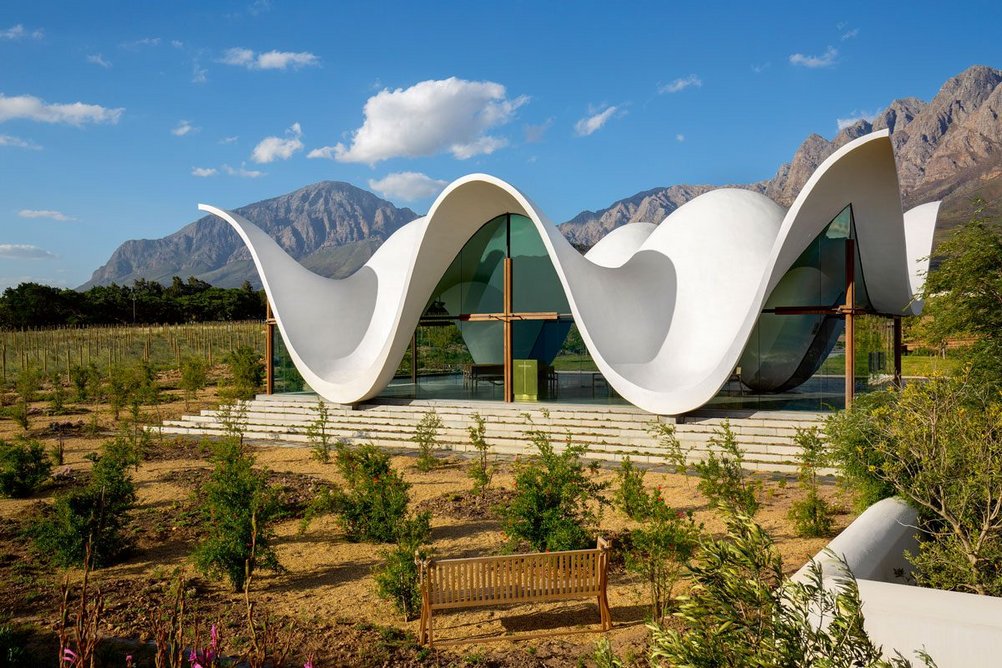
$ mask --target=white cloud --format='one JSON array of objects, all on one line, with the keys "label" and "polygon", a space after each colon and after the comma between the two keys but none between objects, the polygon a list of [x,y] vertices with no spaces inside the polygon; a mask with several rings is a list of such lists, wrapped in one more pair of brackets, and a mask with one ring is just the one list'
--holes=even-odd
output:
[{"label": "white cloud", "polygon": [[192,83],[201,84],[205,84],[208,80],[208,70],[202,67],[196,62],[193,67]]},{"label": "white cloud", "polygon": [[40,150],[43,148],[32,141],[9,135],[0,135],[0,147],[7,146],[17,148],[22,148],[32,150]]},{"label": "white cloud", "polygon": [[283,52],[274,50],[256,54],[253,50],[242,48],[231,48],[225,52],[221,62],[225,64],[244,67],[251,70],[274,70],[297,69],[307,66],[319,65],[319,57],[309,52]]},{"label": "white cloud", "polygon": [[227,174],[231,176],[236,176],[246,178],[257,178],[265,175],[265,172],[254,170],[247,170],[243,164],[238,168],[234,168],[226,164],[224,164],[221,169]]},{"label": "white cloud", "polygon": [[0,40],[18,40],[26,38],[36,39],[40,39],[44,37],[44,32],[42,29],[28,30],[21,24],[17,24],[8,29],[0,30]]},{"label": "white cloud", "polygon": [[676,141],[680,142],[684,142],[686,138],[684,134],[680,133],[677,133],[675,137]]},{"label": "white cloud", "polygon": [[142,47],[154,47],[159,46],[161,42],[161,38],[157,37],[151,38],[147,37],[129,42],[122,43],[120,46],[125,49],[136,50]]},{"label": "white cloud", "polygon": [[401,199],[407,201],[411,201],[429,198],[438,195],[447,184],[447,181],[434,179],[422,173],[414,172],[398,172],[389,174],[380,180],[368,180],[368,186],[385,197]]},{"label": "white cloud", "polygon": [[229,136],[219,140],[218,144],[231,144],[237,142],[239,138],[238,136]]},{"label": "white cloud", "polygon": [[859,33],[859,28],[854,28],[847,31],[841,35],[841,40],[844,41],[855,38]]},{"label": "white cloud", "polygon": [[117,123],[125,108],[106,108],[99,105],[86,104],[79,102],[68,104],[49,104],[36,97],[27,95],[7,97],[0,93],[0,122],[18,118],[50,123],[63,123],[78,126],[88,123]]},{"label": "white cloud", "polygon": [[25,244],[12,244],[0,243],[0,258],[9,259],[53,259],[59,257],[55,254],[33,245]]},{"label": "white cloud", "polygon": [[667,84],[658,85],[658,94],[670,93],[676,93],[684,90],[690,87],[702,87],[702,81],[697,75],[693,74],[686,77],[677,79]]},{"label": "white cloud", "polygon": [[214,168],[193,167],[191,173],[192,176],[201,177],[208,177],[216,175],[218,172],[218,170]]},{"label": "white cloud", "polygon": [[299,123],[294,123],[286,132],[286,138],[273,136],[267,137],[257,144],[252,153],[251,158],[254,162],[261,164],[270,163],[277,159],[287,160],[295,153],[303,149],[302,136],[302,131]]},{"label": "white cloud", "polygon": [[53,210],[42,210],[22,209],[17,214],[19,217],[31,219],[46,218],[63,222],[76,220],[75,219],[59,211]]},{"label": "white cloud", "polygon": [[86,62],[97,65],[103,68],[108,69],[112,67],[111,62],[105,59],[102,54],[98,53],[99,54],[91,54],[86,57]]},{"label": "white cloud", "polygon": [[487,134],[490,130],[508,123],[514,118],[516,110],[529,100],[524,96],[509,100],[504,85],[488,81],[469,81],[453,77],[443,80],[426,80],[405,89],[384,89],[367,100],[363,110],[365,118],[362,126],[353,132],[350,147],[340,144],[315,149],[308,154],[309,158],[333,158],[339,161],[372,164],[391,158],[427,156],[447,152],[460,159],[491,153],[507,145],[507,139]]},{"label": "white cloud", "polygon": [[839,51],[833,47],[829,46],[823,55],[817,56],[807,55],[799,53],[795,53],[789,56],[789,62],[794,65],[801,66],[813,69],[830,67],[837,63],[836,59]]},{"label": "white cloud", "polygon": [[171,40],[170,44],[173,48],[177,49],[181,49],[184,47],[184,43],[182,41],[178,40]]},{"label": "white cloud", "polygon": [[200,129],[191,125],[189,121],[185,120],[181,120],[176,127],[171,130],[171,133],[175,136],[181,137],[198,131]]},{"label": "white cloud", "polygon": [[836,119],[838,129],[841,130],[854,124],[861,120],[865,120],[872,123],[882,110],[881,109],[877,109],[872,112],[854,110],[849,113],[848,117]]},{"label": "white cloud", "polygon": [[577,121],[574,127],[575,134],[579,136],[588,136],[600,129],[608,122],[617,111],[617,106],[609,106],[598,112]]},{"label": "white cloud", "polygon": [[555,120],[551,117],[544,122],[539,124],[529,124],[524,127],[524,131],[525,141],[528,143],[535,143],[540,141],[544,138],[545,134],[552,125]]}]

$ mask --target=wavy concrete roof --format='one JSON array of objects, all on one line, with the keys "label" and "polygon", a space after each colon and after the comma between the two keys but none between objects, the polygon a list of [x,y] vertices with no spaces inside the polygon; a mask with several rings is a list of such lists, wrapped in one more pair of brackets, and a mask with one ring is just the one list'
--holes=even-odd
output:
[{"label": "wavy concrete roof", "polygon": [[674,415],[698,408],[712,398],[731,375],[770,293],[805,248],[849,202],[853,207],[857,242],[870,302],[880,312],[908,315],[921,309],[911,298],[921,288],[939,203],[926,204],[902,214],[896,168],[887,131],[864,136],[839,149],[815,171],[788,212],[759,193],[735,189],[714,190],[692,200],[669,215],[660,225],[634,224],[614,230],[584,256],[575,250],[532,201],[512,185],[486,174],[473,174],[456,180],[441,193],[427,214],[394,232],[361,269],[345,279],[325,279],[304,268],[258,227],[234,213],[206,205],[198,207],[224,219],[238,231],[251,252],[291,358],[309,386],[331,402],[350,403],[373,397],[390,381],[437,282],[464,245],[485,222],[505,212],[523,214],[535,224],[565,292],[581,335],[599,370],[622,397],[647,411]]}]

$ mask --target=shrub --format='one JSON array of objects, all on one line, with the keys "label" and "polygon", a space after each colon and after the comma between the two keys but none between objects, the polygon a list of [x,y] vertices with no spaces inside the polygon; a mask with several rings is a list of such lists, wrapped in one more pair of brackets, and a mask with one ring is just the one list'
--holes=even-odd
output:
[{"label": "shrub", "polygon": [[[650,658],[653,665],[781,668],[786,667],[908,666],[908,662],[900,658],[884,663],[880,650],[870,640],[864,629],[858,587],[851,575],[831,589],[826,588],[820,566],[814,563],[809,577],[803,582],[784,581],[781,559],[768,535],[747,516],[737,515],[729,518],[727,535],[719,540],[704,538],[700,544],[697,562],[689,567],[695,584],[675,615],[684,623],[684,629],[648,625],[652,635]],[[926,665],[933,665],[921,652]]]},{"label": "shrub", "polygon": [[346,484],[346,491],[326,489],[312,502],[303,521],[304,529],[313,518],[328,513],[336,514],[339,522],[347,537],[351,542],[368,541],[387,543],[396,541],[399,526],[406,516],[409,499],[408,491],[410,486],[390,464],[390,457],[370,443],[354,448],[342,443],[336,450],[335,463]]},{"label": "shrub", "polygon": [[726,419],[708,442],[721,450],[721,454],[711,451],[706,460],[697,462],[694,466],[699,477],[697,488],[708,500],[713,507],[730,512],[740,512],[753,517],[759,506],[757,495],[759,486],[755,481],[749,480],[743,467],[744,455]]},{"label": "shrub", "polygon": [[851,408],[833,414],[827,417],[823,430],[828,444],[830,458],[839,470],[842,484],[853,493],[855,510],[861,511],[880,500],[895,495],[894,486],[883,476],[884,456],[872,445],[881,438],[881,413],[896,400],[896,392],[889,390],[864,394],[855,398]]},{"label": "shrub", "polygon": [[329,416],[329,410],[325,402],[321,398],[317,405],[317,417],[307,426],[307,439],[311,446],[311,458],[327,465],[331,460],[331,453],[334,443],[334,438],[330,432],[331,424]]},{"label": "shrub", "polygon": [[599,467],[596,461],[586,467],[581,460],[588,448],[568,442],[563,451],[556,453],[547,434],[539,430],[530,429],[526,433],[539,454],[516,465],[515,494],[505,512],[503,523],[504,530],[513,544],[524,540],[536,551],[550,550],[554,551],[585,548],[591,542],[590,531],[597,523],[597,514],[590,502],[605,503],[603,493],[608,483],[599,483],[591,478]]},{"label": "shrub", "polygon": [[115,421],[119,419],[121,410],[125,407],[134,389],[134,378],[125,368],[116,365],[109,368],[107,376],[105,380],[105,393],[112,409]]},{"label": "shrub", "polygon": [[797,535],[803,537],[822,537],[830,534],[833,521],[833,511],[829,504],[819,495],[818,469],[827,463],[827,453],[816,426],[808,429],[798,428],[794,440],[800,447],[798,458],[798,475],[799,485],[806,496],[793,502],[788,514],[789,519],[793,522]]},{"label": "shrub", "polygon": [[53,373],[49,379],[51,389],[49,394],[50,408],[50,414],[55,415],[62,415],[65,411],[66,391],[62,383],[61,377],[59,373]]},{"label": "shrub", "polygon": [[258,568],[277,569],[279,564],[270,542],[272,535],[270,524],[280,512],[277,493],[267,484],[265,474],[253,469],[254,458],[246,453],[237,439],[227,438],[218,442],[213,455],[214,469],[207,482],[199,491],[200,507],[206,518],[206,536],[194,552],[195,563],[204,573],[221,574],[227,578],[235,591],[243,589],[246,580]]},{"label": "shrub", "polygon": [[0,495],[16,498],[30,497],[49,477],[51,470],[51,463],[40,441],[21,438],[11,443],[0,440]]},{"label": "shrub", "polygon": [[73,365],[70,370],[70,380],[75,392],[75,401],[79,403],[85,402],[89,399],[97,399],[100,393],[101,376],[97,366],[93,363],[86,365]]},{"label": "shrub", "polygon": [[626,566],[628,570],[643,577],[648,589],[652,620],[660,623],[671,609],[673,588],[681,576],[686,562],[691,558],[699,539],[700,527],[694,522],[691,514],[675,510],[667,506],[659,496],[655,495],[649,499],[648,520],[642,528],[630,532],[631,546],[626,555]]},{"label": "shrub", "polygon": [[29,531],[39,552],[49,556],[60,565],[81,565],[85,561],[89,540],[91,567],[112,565],[128,548],[131,543],[122,530],[128,519],[128,514],[136,498],[134,485],[126,471],[132,461],[114,441],[104,444],[101,455],[94,457],[91,480],[84,488],[72,490],[57,497],[51,513],[38,522]]},{"label": "shrub", "polygon": [[253,399],[264,379],[265,368],[260,355],[251,346],[239,346],[227,354],[223,360],[228,369],[228,385],[226,393],[232,398],[246,400]]},{"label": "shrub", "polygon": [[438,440],[438,431],[443,425],[441,420],[435,411],[431,410],[424,415],[416,427],[414,435],[409,439],[418,444],[419,454],[417,462],[417,468],[422,471],[428,471],[435,467],[437,462],[432,453],[433,449],[439,447]]},{"label": "shrub", "polygon": [[419,585],[419,571],[416,558],[426,558],[427,554],[421,548],[427,543],[430,532],[430,513],[425,512],[401,521],[397,529],[396,545],[392,549],[381,552],[383,563],[375,572],[375,579],[378,595],[393,602],[398,611],[404,615],[405,621],[413,618],[421,606],[421,595]]},{"label": "shrub", "polygon": [[195,357],[188,357],[180,364],[180,386],[184,394],[185,408],[189,407],[191,401],[195,399],[199,391],[205,388],[208,379],[207,372],[207,364],[203,359]]},{"label": "shrub", "polygon": [[645,470],[636,468],[633,464],[629,456],[624,456],[617,472],[618,485],[614,494],[614,504],[631,519],[641,521],[647,519],[650,512],[650,497],[644,485]]},{"label": "shrub", "polygon": [[675,425],[656,420],[649,423],[647,431],[657,442],[659,447],[664,450],[663,458],[676,473],[685,473],[687,469],[687,453],[682,447],[676,435]]},{"label": "shrub", "polygon": [[13,415],[15,420],[24,431],[28,431],[30,424],[30,405],[35,399],[41,383],[41,375],[39,371],[31,367],[22,369],[15,380],[15,388],[18,399]]},{"label": "shrub", "polygon": [[485,420],[479,413],[475,413],[471,416],[474,423],[467,428],[471,444],[479,454],[473,464],[469,467],[468,474],[473,481],[473,492],[484,493],[493,478],[494,468],[489,462],[490,447],[485,438],[486,428]]}]

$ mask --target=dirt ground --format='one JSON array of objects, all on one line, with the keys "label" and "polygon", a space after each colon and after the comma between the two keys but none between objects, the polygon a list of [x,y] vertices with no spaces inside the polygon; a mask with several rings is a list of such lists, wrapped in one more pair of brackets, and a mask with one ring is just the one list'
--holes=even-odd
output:
[{"label": "dirt ground", "polygon": [[[595,604],[589,601],[490,608],[436,615],[436,638],[476,638],[480,642],[431,654],[414,646],[417,621],[405,622],[389,602],[377,597],[371,572],[385,546],[347,542],[331,516],[318,519],[302,535],[299,530],[302,509],[321,486],[341,483],[333,465],[315,462],[306,447],[254,446],[258,466],[269,469],[272,481],[282,487],[291,516],[276,525],[274,546],[283,571],[255,573],[252,588],[257,607],[278,618],[295,619],[310,637],[296,645],[304,653],[318,651],[318,665],[452,665],[553,666],[589,664],[599,633],[587,633],[515,643],[496,640],[508,633],[592,629],[599,619]],[[185,573],[196,593],[191,602],[205,624],[220,622],[225,639],[243,634],[244,600],[221,581],[197,574],[188,558],[201,533],[194,512],[194,491],[210,470],[206,448],[193,439],[154,438],[154,455],[133,473],[139,499],[128,526],[137,546],[125,562],[92,573],[92,581],[105,594],[105,636],[149,642],[149,621],[174,570]],[[44,555],[35,555],[19,532],[61,489],[80,482],[92,465],[86,458],[114,433],[114,421],[107,406],[69,405],[71,415],[47,416],[47,403],[33,404],[30,434],[50,447],[59,440],[49,425],[64,422],[65,465],[58,469],[56,479],[32,499],[0,499],[0,615],[45,631],[55,628],[62,570],[46,565]],[[467,460],[441,451],[442,465],[425,474],[414,468],[415,456],[397,453],[392,463],[411,485],[411,503],[432,510],[432,551],[441,558],[498,554],[504,542],[499,521],[487,503],[469,510]],[[757,517],[777,543],[790,574],[824,546],[828,539],[798,539],[786,514],[798,491],[792,477],[763,476],[763,505]],[[609,599],[615,626],[608,636],[617,652],[628,657],[645,655],[647,601],[642,584],[618,565],[610,574]],[[710,532],[722,531],[722,522],[696,491],[696,478],[651,470],[646,479],[648,486],[660,485],[667,503],[680,510],[691,510]],[[176,391],[167,391],[165,403],[142,411],[150,423],[178,416],[186,410]],[[600,533],[613,537],[634,525],[620,512],[608,506],[602,513]],[[513,485],[510,462],[499,461],[500,469],[492,484],[492,497],[502,502]],[[23,432],[11,419],[0,419],[0,439],[9,439]],[[849,505],[829,482],[822,493],[840,509]],[[214,406],[214,392],[209,389],[189,410]],[[845,510],[835,518],[835,531],[843,529],[853,517]],[[102,431],[96,435],[85,433],[95,414]],[[614,471],[604,467],[598,474],[602,480],[614,480]],[[70,569],[70,581],[78,580],[81,572]]]}]

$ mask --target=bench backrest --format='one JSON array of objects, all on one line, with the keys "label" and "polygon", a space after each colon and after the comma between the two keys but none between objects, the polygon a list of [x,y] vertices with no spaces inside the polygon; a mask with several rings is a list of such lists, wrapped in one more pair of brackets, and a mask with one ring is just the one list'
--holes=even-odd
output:
[{"label": "bench backrest", "polygon": [[608,558],[608,543],[600,538],[597,549],[525,554],[465,559],[429,560],[421,562],[422,593],[432,609],[462,608],[496,604],[555,600],[596,596],[603,591],[606,585]]}]

